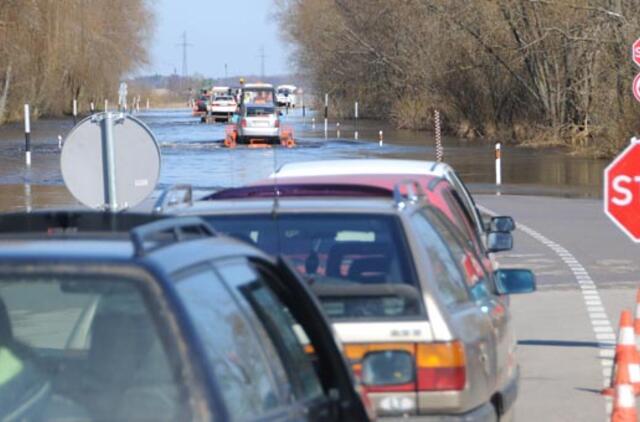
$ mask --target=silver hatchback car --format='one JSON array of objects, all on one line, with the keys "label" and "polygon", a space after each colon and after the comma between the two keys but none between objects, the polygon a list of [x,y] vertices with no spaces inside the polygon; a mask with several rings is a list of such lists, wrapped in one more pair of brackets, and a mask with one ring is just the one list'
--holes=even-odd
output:
[{"label": "silver hatchback car", "polygon": [[500,295],[531,292],[535,289],[535,278],[529,270],[504,270],[488,273],[462,235],[438,209],[399,187],[394,190],[350,185],[279,185],[277,200],[272,199],[274,186],[257,186],[220,191],[188,207],[176,209],[177,213],[202,216],[218,230],[253,244],[269,253],[282,254],[303,274],[323,305],[344,347],[344,352],[381,418],[416,422],[435,421],[495,421],[511,414],[518,390],[518,366],[515,354],[516,344],[509,309],[500,296],[493,293],[490,284],[495,281]]},{"label": "silver hatchback car", "polygon": [[272,104],[262,104],[246,103],[241,106],[237,124],[237,133],[238,135],[237,142],[241,144],[251,144],[253,140],[271,144],[280,142],[280,114],[277,108]]}]

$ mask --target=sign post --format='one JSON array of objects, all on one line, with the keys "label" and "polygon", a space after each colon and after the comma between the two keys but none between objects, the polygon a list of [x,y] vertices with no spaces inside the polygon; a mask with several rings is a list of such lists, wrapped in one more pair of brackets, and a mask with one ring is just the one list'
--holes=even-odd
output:
[{"label": "sign post", "polygon": [[607,216],[628,236],[636,243],[640,243],[640,139],[631,138],[631,143],[604,171],[604,210]]}]

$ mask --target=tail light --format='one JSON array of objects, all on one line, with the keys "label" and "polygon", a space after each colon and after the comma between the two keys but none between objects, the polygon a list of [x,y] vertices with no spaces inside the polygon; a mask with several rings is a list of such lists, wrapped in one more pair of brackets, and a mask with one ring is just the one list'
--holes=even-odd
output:
[{"label": "tail light", "polygon": [[241,125],[241,127],[245,128],[247,127],[247,123],[246,119],[242,118],[240,123]]},{"label": "tail light", "polygon": [[345,345],[345,353],[348,359],[352,362],[354,374],[362,381],[367,392],[411,392],[450,391],[463,390],[466,384],[466,362],[463,344],[459,341],[438,343],[396,343],[350,344]]},{"label": "tail light", "polygon": [[466,382],[466,371],[465,366],[466,362],[463,344],[459,340],[454,342],[425,344],[418,344],[416,356],[417,388],[418,391],[429,391],[460,390],[464,389]]}]

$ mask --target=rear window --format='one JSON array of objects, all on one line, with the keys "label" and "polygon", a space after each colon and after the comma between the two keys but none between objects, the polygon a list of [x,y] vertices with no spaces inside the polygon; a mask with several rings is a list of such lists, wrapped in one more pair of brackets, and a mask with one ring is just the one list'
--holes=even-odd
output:
[{"label": "rear window", "polygon": [[413,263],[400,223],[395,216],[356,214],[280,214],[276,220],[270,215],[230,215],[206,217],[217,230],[250,243],[273,255],[283,254],[307,280],[313,291],[317,294],[329,317],[335,319],[412,317],[423,314]]},{"label": "rear window", "polygon": [[275,108],[273,107],[248,107],[246,111],[246,115],[254,117],[259,116],[266,116],[275,114]]},{"label": "rear window", "polygon": [[215,101],[232,101],[233,99],[232,97],[228,96],[219,96],[215,98]]},{"label": "rear window", "polygon": [[43,274],[39,275],[0,275],[0,420],[14,416],[20,420],[76,419],[81,420],[149,420],[168,421],[182,419],[188,411],[187,398],[182,386],[174,377],[181,372],[165,345],[172,335],[155,322],[154,316],[158,311],[152,303],[141,282],[121,277],[96,275],[80,276]]}]

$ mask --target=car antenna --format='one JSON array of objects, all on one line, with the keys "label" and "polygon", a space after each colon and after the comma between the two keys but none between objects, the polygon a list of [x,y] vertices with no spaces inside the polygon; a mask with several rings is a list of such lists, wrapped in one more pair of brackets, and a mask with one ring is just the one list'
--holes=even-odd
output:
[{"label": "car antenna", "polygon": [[281,233],[278,216],[279,203],[280,191],[278,181],[277,168],[278,170],[277,161],[277,145],[272,148],[273,152],[273,196],[272,209],[271,214],[275,224],[276,234],[276,242],[278,255],[281,254],[282,249],[281,246]]}]

